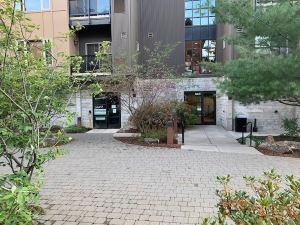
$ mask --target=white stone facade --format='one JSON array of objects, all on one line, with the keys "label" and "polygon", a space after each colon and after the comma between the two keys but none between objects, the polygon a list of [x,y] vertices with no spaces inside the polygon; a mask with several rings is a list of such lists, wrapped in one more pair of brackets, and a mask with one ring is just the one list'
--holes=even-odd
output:
[{"label": "white stone facade", "polygon": [[71,100],[70,104],[68,108],[69,111],[75,114],[73,119],[73,123],[77,125],[77,118],[81,116],[81,121],[82,125],[89,128],[93,128],[92,111],[93,113],[93,98],[91,93],[87,90],[82,90],[74,95]]},{"label": "white stone facade", "polygon": [[[253,121],[257,118],[257,125],[260,132],[280,132],[282,131],[281,127],[282,119],[300,117],[300,110],[296,107],[284,105],[278,102],[267,102],[256,105],[249,105],[245,106],[235,101],[230,100],[227,96],[221,94],[217,87],[216,88],[215,78],[204,77],[202,78],[188,78],[178,79],[171,83],[166,91],[165,96],[166,98],[180,101],[184,101],[184,92],[213,91],[215,91],[217,96],[216,103],[216,119],[217,125],[223,126],[225,129],[230,130],[234,129],[234,119],[237,114],[244,114],[248,119],[248,121]],[[92,116],[89,112],[93,112],[93,98],[89,91],[84,90],[74,96],[71,102],[70,111],[77,113],[74,118],[74,125],[77,121],[77,117],[81,117],[82,125],[88,127],[92,127]],[[121,118],[121,127],[127,127],[128,125],[129,112],[128,114],[123,108]]]}]

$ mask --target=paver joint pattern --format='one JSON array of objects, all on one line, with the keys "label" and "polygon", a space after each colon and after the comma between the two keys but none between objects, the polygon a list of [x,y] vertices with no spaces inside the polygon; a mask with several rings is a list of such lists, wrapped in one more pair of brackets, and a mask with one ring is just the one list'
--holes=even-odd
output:
[{"label": "paver joint pattern", "polygon": [[216,213],[216,202],[215,191],[218,187],[215,176],[231,174],[234,178],[234,187],[244,187],[241,177],[245,175],[261,175],[263,171],[275,168],[282,174],[294,174],[300,177],[300,159],[271,157],[256,155],[234,154],[215,152],[188,151],[175,149],[149,148],[123,144],[113,139],[111,134],[81,134],[74,136],[74,141],[65,147],[70,150],[70,154],[51,162],[46,166],[45,183],[41,191],[41,202],[46,211],[45,215],[41,216],[40,220],[46,224],[59,224],[80,225],[89,224],[124,225],[194,225],[199,223],[202,218]]}]

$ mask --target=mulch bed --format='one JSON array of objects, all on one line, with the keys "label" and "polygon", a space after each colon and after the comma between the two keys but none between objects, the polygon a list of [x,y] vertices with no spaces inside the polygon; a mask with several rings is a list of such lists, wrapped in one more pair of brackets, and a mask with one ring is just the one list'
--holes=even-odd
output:
[{"label": "mulch bed", "polygon": [[[287,141],[291,141],[300,142],[300,137],[293,137],[280,135],[278,136],[273,136],[273,137],[276,142]],[[257,139],[264,140],[268,137],[266,136],[256,136],[254,135]]]},{"label": "mulch bed", "polygon": [[276,152],[271,150],[267,148],[262,148],[258,147],[257,150],[263,154],[266,155],[273,156],[288,157],[296,158],[300,158],[300,151],[294,151],[293,153],[289,153],[285,154]]},{"label": "mulch bed", "polygon": [[155,144],[149,144],[142,141],[138,138],[114,138],[117,140],[122,142],[126,144],[130,144],[142,146],[149,147],[155,147],[170,148],[179,149],[182,147],[180,146],[182,145],[178,144],[169,145],[165,143]]},{"label": "mulch bed", "polygon": [[[282,153],[274,151],[267,147],[257,147],[256,149],[260,152],[265,155],[272,156],[287,157],[296,158],[300,158],[300,151],[296,150],[292,153]],[[275,142],[280,142],[287,141],[300,142],[300,137],[292,137],[281,135],[279,136],[273,136]],[[264,136],[257,136],[255,137],[262,140],[262,141],[266,139],[268,137]]]}]

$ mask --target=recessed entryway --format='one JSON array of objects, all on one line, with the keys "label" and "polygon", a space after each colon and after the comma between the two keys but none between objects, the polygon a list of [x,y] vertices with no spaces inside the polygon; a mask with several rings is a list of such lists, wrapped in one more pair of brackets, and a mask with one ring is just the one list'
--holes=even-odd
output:
[{"label": "recessed entryway", "polygon": [[120,99],[119,95],[110,93],[106,93],[100,95],[94,96],[93,101],[93,124],[94,129],[117,129],[121,128],[121,108]]},{"label": "recessed entryway", "polygon": [[196,108],[196,109],[198,113],[198,120],[195,125],[216,125],[216,92],[204,92],[198,91],[200,92],[185,92],[184,95],[184,101],[188,104]]}]

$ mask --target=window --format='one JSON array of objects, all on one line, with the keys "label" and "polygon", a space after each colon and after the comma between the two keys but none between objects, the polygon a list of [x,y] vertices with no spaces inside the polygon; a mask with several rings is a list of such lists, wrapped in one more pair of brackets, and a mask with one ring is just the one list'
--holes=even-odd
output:
[{"label": "window", "polygon": [[110,13],[110,1],[108,0],[89,0],[90,11],[90,15],[93,16],[102,15],[106,15]]},{"label": "window", "polygon": [[100,48],[98,47],[100,47],[100,43],[86,43],[85,49],[86,55],[95,55],[96,53],[97,52],[98,52]]},{"label": "window", "polygon": [[[99,50],[103,49],[104,44],[102,43],[97,42],[95,43],[86,43],[85,46],[85,51],[86,55],[92,56],[96,55],[97,52],[99,52]],[[109,42],[104,42],[108,44],[107,54],[111,54],[111,43]]]},{"label": "window", "polygon": [[215,7],[215,0],[185,0],[185,26],[196,26],[211,25],[215,24],[215,15],[212,11],[212,8]]},{"label": "window", "polygon": [[212,9],[215,7],[216,0],[185,0],[185,16],[186,36],[185,57],[185,61],[186,71],[198,74],[207,74],[211,72],[199,64],[202,62],[216,62],[216,32],[215,21],[215,14]]},{"label": "window", "polygon": [[37,11],[50,10],[50,0],[24,0],[23,3],[24,11],[29,12],[33,11]]},{"label": "window", "polygon": [[16,2],[15,5],[15,9],[18,10],[22,10],[22,4],[20,2]]},{"label": "window", "polygon": [[204,68],[200,65],[198,65],[202,62],[215,62],[216,60],[216,41],[214,40],[199,40],[197,41],[186,41],[186,46],[185,61],[186,71],[188,72],[192,72],[198,74],[207,74],[211,72]]},{"label": "window", "polygon": [[125,0],[114,0],[114,12],[117,13],[125,13]]}]

